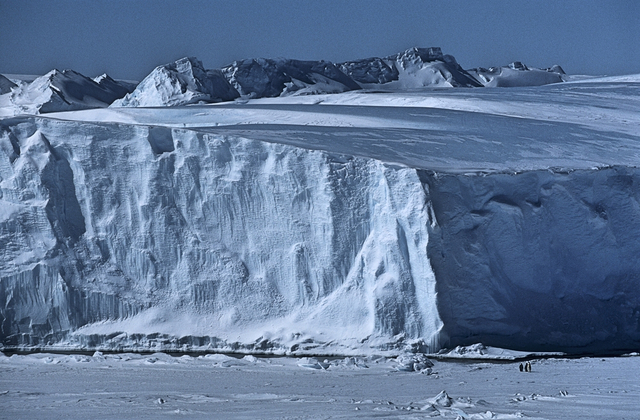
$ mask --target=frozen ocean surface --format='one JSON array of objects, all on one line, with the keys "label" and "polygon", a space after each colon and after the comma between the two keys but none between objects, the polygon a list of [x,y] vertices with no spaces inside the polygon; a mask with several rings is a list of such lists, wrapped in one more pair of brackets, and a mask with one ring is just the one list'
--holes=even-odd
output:
[{"label": "frozen ocean surface", "polygon": [[224,418],[241,419],[281,419],[285,418],[324,419],[413,419],[434,418],[457,419],[636,419],[640,410],[640,390],[636,380],[639,357],[562,359],[531,360],[531,372],[519,372],[520,361],[496,363],[475,360],[459,362],[436,361],[421,373],[404,371],[398,360],[377,357],[322,360],[253,357],[235,358],[223,355],[172,357],[162,353],[139,355],[130,353],[82,355],[41,354],[4,356],[0,353],[0,416],[13,419],[121,418],[154,419],[181,416],[196,419]]},{"label": "frozen ocean surface", "polygon": [[537,87],[469,89],[360,90],[331,95],[292,96],[179,107],[96,109],[7,118],[0,121],[0,303],[1,338],[4,348],[220,351],[252,353],[327,355],[399,354],[407,349],[430,352],[478,342],[525,351],[616,352],[636,350],[640,344],[640,187],[640,83],[633,77],[563,83]]}]

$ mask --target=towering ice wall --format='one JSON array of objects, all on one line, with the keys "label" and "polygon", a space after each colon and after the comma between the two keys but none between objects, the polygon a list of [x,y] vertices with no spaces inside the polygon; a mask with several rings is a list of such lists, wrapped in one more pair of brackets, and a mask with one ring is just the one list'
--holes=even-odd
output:
[{"label": "towering ice wall", "polygon": [[435,350],[441,325],[436,306],[435,280],[427,255],[430,201],[415,169],[390,167],[376,160],[336,156],[324,152],[240,138],[157,127],[66,122],[36,118],[4,120],[0,142],[1,211],[0,218],[0,334],[3,345],[74,346],[109,348],[196,348],[273,351],[360,352],[367,348],[392,349],[412,344]]},{"label": "towering ice wall", "polygon": [[437,223],[430,230],[428,253],[436,275],[439,314],[444,324],[441,341],[444,346],[482,342],[504,347],[530,350],[580,352],[601,352],[638,349],[640,342],[640,169],[625,167],[612,167],[603,169],[554,172],[548,170],[481,176],[463,176],[423,173],[422,178],[428,186]]},{"label": "towering ice wall", "polygon": [[[244,112],[268,112],[275,124],[256,127],[171,128],[141,123],[95,123],[38,117],[2,120],[0,139],[0,338],[3,347],[38,346],[128,349],[200,349],[267,352],[358,353],[401,350],[407,346],[425,351],[477,342],[516,349],[579,352],[637,350],[640,338],[640,170],[633,165],[640,153],[634,133],[607,131],[609,126],[560,123],[523,118],[490,118],[483,114],[452,112],[448,117],[473,121],[458,131],[445,125],[448,113],[429,110],[424,130],[343,128],[319,124],[338,117],[319,111],[323,107],[306,109],[316,127],[279,124],[274,109],[243,108]],[[207,114],[211,121],[224,121],[235,108],[191,108]],[[150,118],[142,112],[87,114],[104,118]],[[577,169],[547,169],[553,157]],[[399,113],[383,110],[395,124],[408,126]],[[153,110],[153,117],[166,122],[171,114]],[[498,150],[506,164],[487,160]],[[515,163],[528,169],[508,171]],[[384,155],[397,164],[382,163]],[[618,158],[621,166],[606,166]]]}]

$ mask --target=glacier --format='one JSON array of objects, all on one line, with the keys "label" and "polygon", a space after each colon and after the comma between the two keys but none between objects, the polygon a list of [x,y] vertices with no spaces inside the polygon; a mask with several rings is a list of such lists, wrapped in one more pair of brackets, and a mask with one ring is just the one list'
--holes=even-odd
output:
[{"label": "glacier", "polygon": [[544,86],[503,89],[424,90],[373,92],[359,89],[333,95],[293,96],[166,108],[117,107],[17,116],[0,120],[0,342],[3,348],[207,351],[288,354],[339,354],[398,353],[407,349],[427,352],[476,343],[527,351],[612,352],[636,349],[640,343],[640,240],[639,79],[632,76],[620,79],[595,79]]}]

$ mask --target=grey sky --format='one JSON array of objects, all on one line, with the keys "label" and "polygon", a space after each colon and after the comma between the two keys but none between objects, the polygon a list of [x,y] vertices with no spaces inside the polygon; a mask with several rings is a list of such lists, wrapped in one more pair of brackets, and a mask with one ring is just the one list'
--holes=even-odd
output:
[{"label": "grey sky", "polygon": [[230,1],[176,0],[0,0],[0,73],[42,74],[54,68],[71,68],[91,77],[106,72],[117,78],[140,80],[156,66],[189,55],[199,57],[207,68],[219,67],[237,59],[256,57],[282,57],[338,61],[391,54],[413,46],[441,46],[445,53],[454,55],[464,68],[503,65],[518,60],[539,68],[559,64],[570,74],[619,74],[640,73],[640,0],[418,0],[398,1],[376,0],[361,1],[337,0],[236,0]]}]

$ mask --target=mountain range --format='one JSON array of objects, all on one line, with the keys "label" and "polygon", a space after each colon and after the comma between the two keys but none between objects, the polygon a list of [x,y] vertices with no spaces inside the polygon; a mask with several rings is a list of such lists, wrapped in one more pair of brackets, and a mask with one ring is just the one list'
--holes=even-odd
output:
[{"label": "mountain range", "polygon": [[414,47],[400,53],[381,58],[375,57],[340,63],[286,59],[255,58],[236,61],[219,69],[205,69],[201,61],[193,57],[187,57],[157,67],[137,85],[112,79],[106,74],[93,79],[71,70],[54,70],[28,84],[0,75],[0,116],[43,113],[105,107],[142,107],[173,106],[231,101],[240,98],[254,98],[335,93],[357,90],[382,90],[391,91],[436,88],[533,86],[562,82],[564,71],[558,65],[545,69],[531,68],[517,61],[507,66],[464,70],[452,55],[444,55],[439,47],[423,48]]}]

